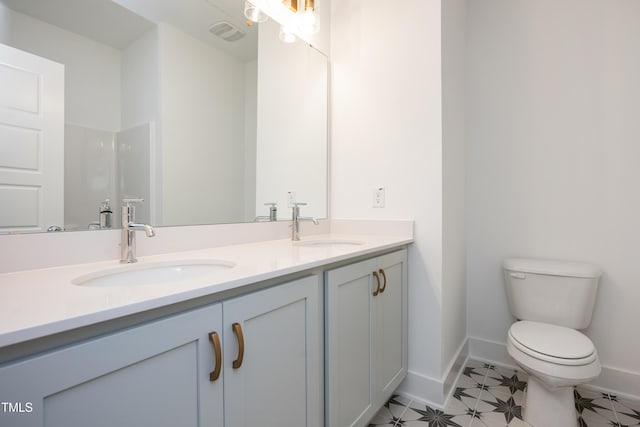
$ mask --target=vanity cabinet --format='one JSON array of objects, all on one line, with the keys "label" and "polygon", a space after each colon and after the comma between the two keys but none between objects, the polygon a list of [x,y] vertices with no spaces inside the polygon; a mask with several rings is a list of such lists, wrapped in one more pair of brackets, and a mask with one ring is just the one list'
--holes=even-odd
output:
[{"label": "vanity cabinet", "polygon": [[208,333],[222,330],[222,305],[216,304],[50,352],[0,368],[0,401],[20,404],[25,411],[0,411],[0,425],[16,427],[123,426],[183,426],[188,427],[223,426],[223,394],[222,382],[210,382],[208,376],[215,363]]},{"label": "vanity cabinet", "polygon": [[322,336],[320,284],[318,275],[304,278],[107,335],[0,367],[0,401],[11,403],[0,408],[0,425],[14,427],[125,426],[210,427],[299,426],[320,427],[322,420]]},{"label": "vanity cabinet", "polygon": [[407,371],[407,267],[406,249],[325,272],[325,364],[326,374],[325,397],[327,427],[353,427],[366,426],[370,420],[385,403],[406,375]]}]

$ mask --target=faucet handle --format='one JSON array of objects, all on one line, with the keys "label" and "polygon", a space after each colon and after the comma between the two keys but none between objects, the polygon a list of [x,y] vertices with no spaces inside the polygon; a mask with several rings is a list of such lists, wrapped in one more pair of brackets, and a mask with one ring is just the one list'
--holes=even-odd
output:
[{"label": "faucet handle", "polygon": [[128,207],[132,206],[133,203],[143,203],[145,199],[141,198],[123,198],[123,204],[124,204]]},{"label": "faucet handle", "polygon": [[291,204],[295,207],[296,206],[306,206],[307,204],[307,202],[295,202]]}]

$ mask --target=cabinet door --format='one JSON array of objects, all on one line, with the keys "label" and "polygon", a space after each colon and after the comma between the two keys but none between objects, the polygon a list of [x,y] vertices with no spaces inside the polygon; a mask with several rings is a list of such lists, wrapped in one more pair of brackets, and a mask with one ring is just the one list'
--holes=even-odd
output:
[{"label": "cabinet door", "polygon": [[229,427],[319,427],[322,423],[322,354],[320,282],[316,275],[281,285],[224,302],[224,341],[225,425]]},{"label": "cabinet door", "polygon": [[375,399],[375,406],[379,408],[387,401],[406,375],[408,359],[407,354],[407,284],[406,251],[402,251],[379,257],[377,274],[382,284],[381,289],[377,296],[373,298],[373,325],[374,345],[373,358],[374,364],[373,375],[374,389],[377,393]]},{"label": "cabinet door", "polygon": [[222,379],[211,382],[208,373],[214,369],[214,353],[208,334],[214,331],[221,332],[221,305],[214,305],[164,319],[51,352],[0,368],[0,401],[20,404],[23,411],[0,411],[0,426],[58,427],[81,426],[101,427],[180,426],[222,427],[223,417]]},{"label": "cabinet door", "polygon": [[372,299],[377,286],[372,279],[372,272],[377,270],[376,259],[357,263],[329,271],[325,275],[326,280],[325,287],[326,297],[325,302],[326,332],[325,363],[327,367],[327,381],[325,393],[326,415],[329,427],[364,426],[375,413],[374,402],[374,392],[371,374],[373,366],[372,351],[373,340],[372,329]]},{"label": "cabinet door", "polygon": [[330,427],[364,427],[385,403],[407,374],[407,284],[406,251],[402,250],[394,253],[343,267],[327,272],[325,285],[326,299],[325,309],[326,335],[325,360],[327,372],[326,397],[326,417]]}]

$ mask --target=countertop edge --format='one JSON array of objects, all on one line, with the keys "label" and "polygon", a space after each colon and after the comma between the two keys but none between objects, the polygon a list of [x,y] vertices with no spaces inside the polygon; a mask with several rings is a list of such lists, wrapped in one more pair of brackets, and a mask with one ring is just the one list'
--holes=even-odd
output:
[{"label": "countertop edge", "polygon": [[[181,292],[174,293],[92,312],[18,329],[0,334],[0,348],[17,345],[49,336],[66,332],[100,323],[122,318],[184,302],[234,290],[239,290],[251,285],[292,275],[327,267],[331,265],[395,249],[399,250],[415,241],[410,237],[402,237],[386,236],[380,244],[369,244],[362,248],[358,248],[307,262],[293,263],[285,267],[245,274],[228,281],[201,286]],[[372,236],[350,235],[340,235],[341,238],[347,238],[366,240]],[[175,256],[181,256],[191,251],[177,252]],[[283,245],[282,241],[278,240],[271,243]],[[261,242],[262,245],[267,245],[271,242]],[[377,240],[381,236],[376,236],[373,240]],[[249,245],[237,245],[241,248]],[[57,270],[65,267],[56,267]]]}]

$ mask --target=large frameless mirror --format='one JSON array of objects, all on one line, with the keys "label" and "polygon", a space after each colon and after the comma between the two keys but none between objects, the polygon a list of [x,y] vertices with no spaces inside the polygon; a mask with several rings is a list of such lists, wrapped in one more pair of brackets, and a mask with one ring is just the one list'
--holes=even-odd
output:
[{"label": "large frameless mirror", "polygon": [[304,215],[327,217],[327,118],[328,68],[326,56],[301,41],[289,45],[279,40],[279,25],[271,21],[250,25],[243,14],[243,0],[0,0],[0,86],[0,142],[0,233],[40,232],[48,229],[83,230],[118,227],[122,198],[144,198],[137,210],[137,220],[155,225],[213,224],[269,220],[270,204],[277,205],[277,219],[289,218],[291,201],[305,202]]}]

